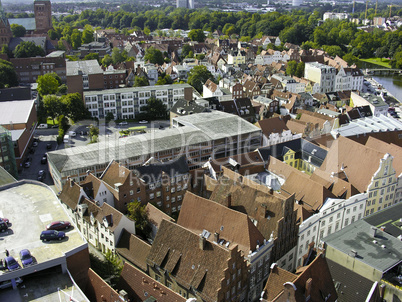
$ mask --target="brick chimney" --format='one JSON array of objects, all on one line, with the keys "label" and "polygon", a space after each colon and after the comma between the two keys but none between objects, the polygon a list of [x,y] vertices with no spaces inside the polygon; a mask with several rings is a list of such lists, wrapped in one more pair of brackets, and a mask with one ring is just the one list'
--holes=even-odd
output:
[{"label": "brick chimney", "polygon": [[216,232],[214,234],[214,242],[219,243],[219,234],[220,233]]},{"label": "brick chimney", "polygon": [[199,241],[199,248],[202,250],[204,250],[206,241],[205,237],[204,237],[201,235],[200,234]]},{"label": "brick chimney", "polygon": [[305,287],[305,293],[306,299],[311,295],[312,279],[313,278],[309,278],[306,282]]},{"label": "brick chimney", "polygon": [[230,208],[231,208],[232,204],[232,200],[231,193],[229,193],[227,197],[227,207]]}]

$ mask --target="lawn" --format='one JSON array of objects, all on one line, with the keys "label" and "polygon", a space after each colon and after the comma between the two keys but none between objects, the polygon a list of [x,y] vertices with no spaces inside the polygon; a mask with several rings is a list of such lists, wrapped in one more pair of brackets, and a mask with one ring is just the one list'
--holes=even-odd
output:
[{"label": "lawn", "polygon": [[382,60],[379,58],[371,58],[367,59],[360,59],[360,61],[361,61],[377,65],[387,68],[391,68],[391,65],[389,64],[390,60],[388,59],[382,59]]}]

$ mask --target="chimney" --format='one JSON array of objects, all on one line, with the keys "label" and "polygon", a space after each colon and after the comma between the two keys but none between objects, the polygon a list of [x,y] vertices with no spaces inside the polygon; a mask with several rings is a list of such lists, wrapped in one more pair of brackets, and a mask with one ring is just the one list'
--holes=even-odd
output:
[{"label": "chimney", "polygon": [[206,241],[205,237],[204,237],[201,235],[200,234],[199,241],[199,248],[202,250],[204,250]]},{"label": "chimney", "polygon": [[372,226],[370,230],[370,234],[374,239],[376,236],[377,228],[373,227]]},{"label": "chimney", "polygon": [[305,287],[305,293],[306,299],[311,295],[312,279],[313,278],[309,278],[306,282]]},{"label": "chimney", "polygon": [[214,242],[219,243],[219,234],[220,233],[216,232],[214,234]]},{"label": "chimney", "polygon": [[232,204],[232,200],[231,193],[229,193],[227,197],[227,204],[228,208],[231,208]]},{"label": "chimney", "polygon": [[350,256],[356,258],[357,256],[357,251],[353,250],[352,250],[348,253],[349,255]]}]

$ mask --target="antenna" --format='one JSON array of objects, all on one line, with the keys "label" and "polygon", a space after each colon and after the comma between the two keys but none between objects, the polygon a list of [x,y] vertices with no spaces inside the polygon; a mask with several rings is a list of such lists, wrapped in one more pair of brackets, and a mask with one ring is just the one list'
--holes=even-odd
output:
[{"label": "antenna", "polygon": [[374,17],[376,17],[377,13],[378,0],[376,0],[375,13]]}]

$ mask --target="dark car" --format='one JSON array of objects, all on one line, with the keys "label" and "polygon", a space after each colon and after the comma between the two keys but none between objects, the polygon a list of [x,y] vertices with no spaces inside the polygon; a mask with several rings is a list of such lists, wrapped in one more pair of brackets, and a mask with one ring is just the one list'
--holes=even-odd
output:
[{"label": "dark car", "polygon": [[1,232],[6,232],[4,231],[8,230],[8,226],[7,223],[6,223],[3,221],[1,221],[0,224],[0,228]]},{"label": "dark car", "polygon": [[40,238],[42,241],[59,240],[59,241],[61,240],[65,237],[65,233],[61,231],[51,230],[45,230],[47,231],[42,231],[41,236],[40,234]]},{"label": "dark car", "polygon": [[38,170],[38,175],[37,179],[40,181],[43,181],[46,177],[46,172],[44,170],[40,170],[39,172]]},{"label": "dark car", "polygon": [[15,257],[9,256],[4,259],[5,265],[7,268],[7,269],[11,271],[14,270],[21,268],[20,264],[13,258]]},{"label": "dark car", "polygon": [[43,156],[41,159],[41,164],[46,164],[47,162],[47,156]]},{"label": "dark car", "polygon": [[66,221],[56,221],[47,225],[46,228],[48,230],[60,230],[67,229],[71,226],[70,222]]},{"label": "dark car", "polygon": [[37,147],[38,146],[38,142],[36,141],[34,141],[32,145],[33,147]]},{"label": "dark car", "polygon": [[162,124],[161,126],[160,124],[159,129],[164,129],[165,128]]},{"label": "dark car", "polygon": [[51,143],[47,143],[46,147],[48,150],[52,149],[52,144]]},{"label": "dark car", "polygon": [[19,254],[23,267],[29,266],[29,265],[33,264],[33,258],[29,250],[27,249],[22,249]]}]

